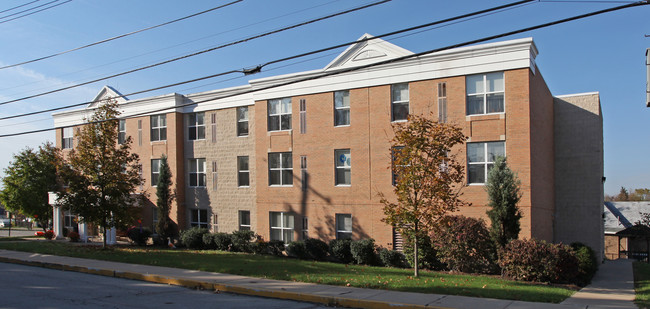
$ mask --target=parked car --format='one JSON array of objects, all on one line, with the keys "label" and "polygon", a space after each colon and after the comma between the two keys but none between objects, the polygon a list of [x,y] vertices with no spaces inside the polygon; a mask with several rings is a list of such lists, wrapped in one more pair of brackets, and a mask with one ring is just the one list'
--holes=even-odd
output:
[{"label": "parked car", "polygon": [[0,227],[11,227],[11,220],[9,219],[0,219]]}]

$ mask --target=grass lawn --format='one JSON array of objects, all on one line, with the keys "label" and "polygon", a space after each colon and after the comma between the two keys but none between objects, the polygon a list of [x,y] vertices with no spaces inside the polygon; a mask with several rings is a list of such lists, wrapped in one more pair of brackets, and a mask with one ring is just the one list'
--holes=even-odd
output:
[{"label": "grass lawn", "polygon": [[635,303],[641,308],[650,308],[650,264],[642,262],[634,262],[633,266],[634,274],[635,296]]},{"label": "grass lawn", "polygon": [[559,303],[574,293],[573,289],[565,287],[535,284],[505,280],[498,277],[449,274],[444,272],[436,272],[422,271],[419,278],[412,278],[412,270],[391,268],[309,261],[288,258],[207,250],[205,251],[132,247],[114,247],[104,250],[96,246],[71,244],[63,242],[43,241],[23,241],[21,242],[0,242],[0,249],[12,250],[104,260],[129,263],[161,266],[241,275],[255,277],[283,280],[390,290],[467,296],[528,301]]}]

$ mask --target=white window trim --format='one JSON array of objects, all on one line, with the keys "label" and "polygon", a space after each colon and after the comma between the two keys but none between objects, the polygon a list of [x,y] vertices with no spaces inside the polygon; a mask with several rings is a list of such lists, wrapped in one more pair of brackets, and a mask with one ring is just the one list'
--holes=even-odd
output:
[{"label": "white window trim", "polygon": [[[190,214],[189,219],[190,227],[194,227],[196,226],[201,227],[201,225],[205,225],[206,227],[204,228],[210,228],[209,217],[210,210],[203,208],[199,208],[197,209],[190,209]],[[193,210],[197,212],[197,217],[198,221],[192,221],[192,214]],[[202,218],[201,215],[201,210],[205,210],[206,212],[206,218]],[[200,220],[205,219],[205,222]]]},{"label": "white window trim", "polygon": [[[285,216],[289,216],[290,215],[295,221],[295,217],[292,213],[286,212],[270,212],[269,219],[270,234],[272,235],[272,230],[281,230],[281,238],[284,238],[284,230],[288,230],[295,234],[295,228],[285,227],[284,224],[285,220]],[[274,214],[280,214],[280,218],[279,223],[280,221],[281,226],[277,227],[271,226],[272,220],[270,216]],[[280,240],[286,242],[284,243],[288,243],[286,239],[280,239]],[[291,237],[294,238],[296,237]]]},{"label": "white window trim", "polygon": [[[285,170],[291,170],[293,176],[293,163],[291,168],[286,168],[282,166],[282,162],[283,156],[284,155],[289,153],[292,154],[292,152],[273,152],[281,155],[279,160],[280,164],[280,168],[271,168],[269,165],[268,170],[269,186],[272,187],[293,187],[293,179],[291,184],[283,184],[284,182],[282,176],[283,178],[283,173],[281,173]],[[278,184],[270,184],[270,173],[273,169],[274,170],[280,171],[280,180],[281,184],[277,185]],[[293,159],[293,154],[292,156],[292,161]],[[270,153],[268,154],[272,154],[274,153]]]},{"label": "white window trim", "polygon": [[[153,175],[156,174],[158,175],[158,179],[160,179],[160,167],[162,162],[161,159],[151,159],[151,187],[157,187],[157,181],[155,184],[153,181]],[[154,160],[158,161],[158,172],[156,173],[154,173]]]},{"label": "white window trim", "polygon": [[[191,158],[188,162],[188,187],[193,188],[204,188],[207,186],[206,163],[205,159],[203,158]],[[197,176],[197,186],[192,186],[191,183],[191,178],[192,178],[191,174],[196,174]],[[200,174],[203,174],[206,182],[203,186],[199,185],[200,181]],[[191,161],[196,161],[197,171],[195,171],[195,172],[191,170],[191,165],[192,167]],[[202,169],[203,170],[201,173],[200,160],[203,160]]]},{"label": "white window trim", "polygon": [[[167,141],[167,140],[166,136],[165,139],[160,139],[160,135],[161,129],[165,129],[165,133],[167,128],[166,121],[166,115],[164,114],[160,114],[158,115],[154,115],[150,116],[150,124],[151,124],[150,129],[150,142],[160,142]],[[153,140],[152,138],[153,134],[151,134],[154,130],[158,130],[158,134],[159,138],[158,140]],[[152,122],[151,119],[153,119],[153,117],[159,118],[158,119],[158,125],[154,127]],[[165,125],[163,126],[160,125],[161,121],[160,119],[164,117],[165,119]]]},{"label": "white window trim", "polygon": [[[125,143],[127,138],[126,131],[126,119],[119,119],[118,122],[118,144],[120,144],[120,145]],[[120,141],[120,136],[122,135],[124,136],[122,141]],[[123,124],[123,129],[122,127]]]},{"label": "white window trim", "polygon": [[[505,72],[500,72],[504,74],[503,75],[504,91],[486,91],[478,93],[466,93],[465,98],[474,95],[474,96],[482,94],[483,98],[483,107],[484,111],[487,111],[487,94],[494,94],[503,93],[503,105],[504,107],[502,112],[498,112],[488,113],[487,112],[480,114],[467,114],[466,116],[472,117],[473,116],[497,115],[501,114],[505,114],[506,107],[506,103],[505,84],[506,84],[505,77]],[[478,75],[482,75],[483,79],[483,89],[487,89],[487,75],[491,73],[499,73],[497,72],[488,72],[490,73],[476,74]],[[467,111],[467,100],[465,107]]]},{"label": "white window trim", "polygon": [[[334,177],[335,187],[351,187],[351,183],[352,177],[351,179],[352,173],[352,171],[351,162],[349,167],[341,166],[337,166],[338,159],[336,155],[337,151],[343,151],[347,150],[350,156],[350,162],[351,160],[351,151],[348,147],[343,149],[336,149],[334,150],[335,158],[335,172]],[[349,169],[350,171],[350,184],[337,184],[337,173],[338,169]]]},{"label": "white window trim", "polygon": [[[239,210],[238,213],[238,230],[242,230],[242,227],[246,227],[249,229],[247,230],[252,230],[252,223],[250,212],[250,210]],[[242,223],[242,213],[244,212],[248,212],[248,217],[249,221],[248,225]]]},{"label": "white window trim", "polygon": [[[250,188],[250,184],[251,180],[250,175],[250,157],[248,156],[238,156],[237,159],[237,187],[240,188]],[[240,186],[239,183],[239,173],[242,173],[240,172],[245,172],[247,173],[249,177],[248,181],[248,185]],[[238,158],[245,157],[248,159],[248,165],[249,165],[247,170],[242,170],[240,167],[239,160],[240,159]]]},{"label": "white window trim", "polygon": [[[350,104],[346,107],[337,107],[336,104],[336,93],[339,92],[347,92],[348,94],[348,101],[350,101],[350,95],[349,90],[344,90],[340,91],[335,91],[334,96],[334,127],[349,127],[351,124],[351,102],[349,102]],[[336,124],[337,116],[337,110],[347,110],[348,112],[349,118],[349,122],[348,124],[338,125]]]},{"label": "white window trim", "polygon": [[507,156],[506,149],[505,141],[486,141],[484,142],[477,142],[467,143],[470,144],[483,144],[484,146],[484,156],[486,161],[482,162],[474,162],[470,163],[469,160],[469,155],[467,155],[467,171],[466,175],[467,179],[467,184],[470,186],[485,186],[486,182],[482,183],[469,183],[469,166],[473,164],[474,165],[484,165],[485,180],[487,181],[488,172],[487,167],[490,163],[494,164],[494,162],[487,161],[488,155],[488,150],[487,143],[498,142],[503,142],[504,146],[504,157]]},{"label": "white window trim", "polygon": [[[190,123],[190,119],[191,115],[188,115],[188,129],[193,128],[196,132],[197,138],[195,139],[190,139],[189,133],[189,129],[188,132],[188,141],[196,141],[205,140],[205,113],[201,112],[196,112],[198,113],[193,113],[195,117],[194,116],[195,120],[193,123]],[[204,130],[204,134],[203,138],[198,138],[198,128],[203,126]],[[198,123],[198,116],[199,114],[203,114],[203,123],[201,124]]]},{"label": "white window trim", "polygon": [[[74,144],[74,131],[72,127],[67,127],[62,129],[62,146],[61,144],[62,149],[73,149],[74,147],[73,142]],[[65,147],[66,142],[64,141],[69,140],[69,147]],[[68,134],[65,133],[67,132]]]},{"label": "white window trim", "polygon": [[[338,237],[339,233],[351,234],[350,235],[350,239],[352,238],[353,230],[353,225],[352,221],[353,217],[351,214],[343,213],[337,213],[336,215],[335,213],[335,218],[336,230],[335,239],[344,239]],[[349,215],[350,217],[351,223],[351,227],[350,231],[344,230],[339,230],[338,228],[339,226],[338,221],[339,215]]]},{"label": "white window trim", "polygon": [[[397,83],[399,84],[395,84],[391,85],[390,94],[391,98],[390,111],[391,123],[406,122],[409,120],[407,119],[402,119],[394,120],[393,107],[394,104],[402,104],[407,103],[408,105],[408,115],[411,115],[411,111],[410,106],[411,108],[410,99],[410,87],[409,83]],[[402,100],[394,101],[393,96],[393,87],[397,85],[401,85],[402,84],[406,84],[409,92],[409,98],[406,100]]]},{"label": "white window trim", "polygon": [[[248,137],[250,134],[250,127],[249,116],[248,112],[249,110],[248,106],[244,106],[242,107],[237,107],[236,110],[237,125],[236,130],[237,137]],[[242,135],[239,131],[239,123],[242,123],[240,122],[245,122],[247,123],[247,127],[248,129],[246,134]],[[247,110],[246,116],[247,115],[246,119],[239,119],[239,110],[244,108],[248,109]]]},{"label": "white window trim", "polygon": [[[282,115],[292,115],[292,111],[293,107],[291,100],[290,99],[291,106],[290,111],[284,113],[281,111],[282,107],[282,100],[286,98],[281,98],[279,99],[274,99],[268,100],[267,105],[267,132],[288,132],[293,130],[293,117],[292,117],[291,118],[291,128],[289,129],[282,129]],[[268,126],[269,124],[269,118],[272,116],[279,116],[279,129],[277,130],[269,130]],[[271,114],[270,111],[269,107],[271,103],[271,101],[277,101],[279,102],[280,110],[279,112],[275,114]]]}]

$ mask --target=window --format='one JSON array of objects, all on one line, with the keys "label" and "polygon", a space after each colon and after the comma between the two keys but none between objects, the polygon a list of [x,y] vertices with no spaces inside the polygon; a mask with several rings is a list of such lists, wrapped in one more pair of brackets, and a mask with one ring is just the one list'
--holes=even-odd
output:
[{"label": "window", "polygon": [[299,113],[300,119],[300,133],[302,134],[306,134],[306,100],[304,99],[300,99]]},{"label": "window", "polygon": [[404,165],[397,165],[396,163],[397,155],[401,152],[404,147],[405,146],[393,146],[391,150],[392,164],[391,162],[392,172],[392,185],[396,187],[398,179],[398,174],[397,170]]},{"label": "window", "polygon": [[249,120],[248,111],[248,107],[238,107],[237,110],[237,136],[248,136],[249,134],[249,126],[248,124]]},{"label": "window", "polygon": [[352,239],[352,219],[351,214],[336,214],[336,239]]},{"label": "window", "polygon": [[485,114],[494,113],[500,113],[504,112],[504,76],[503,72],[483,74],[467,76],[466,80],[467,102],[467,115]]},{"label": "window", "polygon": [[307,156],[302,156],[300,157],[301,177],[301,187],[302,191],[306,191],[308,187],[308,176],[309,178],[307,171]]},{"label": "window", "polygon": [[237,156],[238,176],[238,186],[241,187],[248,187],[250,183],[249,168],[249,157],[247,156],[239,156],[238,158]]},{"label": "window", "polygon": [[439,83],[438,86],[438,122],[445,123],[447,122],[447,106],[446,83]]},{"label": "window", "polygon": [[219,215],[215,214],[213,216],[213,225],[212,229],[214,232],[218,232],[218,216]]},{"label": "window", "polygon": [[250,211],[244,211],[240,210],[239,213],[239,230],[251,230]]},{"label": "window", "polygon": [[468,173],[468,184],[484,184],[487,179],[487,173],[492,166],[497,156],[505,156],[505,142],[489,142],[485,143],[467,143]]},{"label": "window", "polygon": [[64,227],[69,231],[67,232],[73,231],[77,231],[78,229],[78,220],[77,216],[72,213],[69,211],[65,211],[64,214]]},{"label": "window", "polygon": [[188,136],[189,140],[200,140],[205,139],[205,130],[204,113],[194,113],[188,115]]},{"label": "window", "polygon": [[150,141],[166,141],[166,115],[154,115],[150,117],[151,130]]},{"label": "window", "polygon": [[308,231],[308,217],[304,216],[302,222],[302,239],[305,240],[309,238]]},{"label": "window", "polygon": [[350,125],[350,104],[349,91],[336,91],[334,94],[334,109],[335,121],[334,119],[335,126],[345,126]]},{"label": "window", "polygon": [[118,125],[118,144],[124,144],[126,141],[126,120],[124,119],[120,119]]},{"label": "window", "polygon": [[218,162],[214,161],[212,163],[212,182],[213,186],[212,188],[215,192],[218,188],[218,176],[217,167],[217,163]]},{"label": "window", "polygon": [[208,228],[208,213],[207,209],[192,209],[191,212],[191,217],[190,226],[193,227]]},{"label": "window", "polygon": [[292,152],[286,152],[284,153],[269,153],[268,157],[269,171],[269,186],[278,185],[282,185],[291,186],[293,183]]},{"label": "window", "polygon": [[351,185],[351,160],[350,149],[341,149],[339,150],[335,150],[335,185],[339,186],[340,185]]},{"label": "window", "polygon": [[211,127],[210,125],[211,131],[211,141],[212,143],[216,143],[217,141],[217,129],[216,120],[217,116],[216,113],[212,113],[210,114],[211,122]]},{"label": "window", "polygon": [[205,187],[206,183],[205,164],[205,159],[189,159],[189,187]]},{"label": "window", "polygon": [[72,149],[73,147],[73,128],[71,127],[67,127],[62,129],[62,149]]},{"label": "window", "polygon": [[138,120],[137,124],[138,132],[138,146],[142,146],[142,120]]},{"label": "window", "polygon": [[407,120],[409,113],[409,88],[407,82],[402,84],[396,84],[391,86],[391,99],[392,97],[391,106],[391,121],[400,121]]},{"label": "window", "polygon": [[271,240],[278,240],[283,241],[286,243],[292,242],[294,239],[294,215],[289,213],[281,212],[270,212],[270,218]]},{"label": "window", "polygon": [[157,186],[159,180],[160,172],[160,167],[162,160],[160,159],[152,159],[151,162],[151,186]]},{"label": "window", "polygon": [[292,126],[291,118],[292,116],[291,111],[292,107],[291,102],[291,98],[285,98],[281,99],[268,100],[268,131],[291,130]]}]

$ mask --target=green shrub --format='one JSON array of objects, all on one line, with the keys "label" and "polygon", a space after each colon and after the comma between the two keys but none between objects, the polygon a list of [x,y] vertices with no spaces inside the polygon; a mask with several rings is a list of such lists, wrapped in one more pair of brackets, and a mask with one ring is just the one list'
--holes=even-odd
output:
[{"label": "green shrub", "polygon": [[309,259],[309,255],[307,252],[305,244],[303,241],[292,241],[287,247],[287,254],[290,256],[295,257],[301,259]]},{"label": "green shrub", "polygon": [[439,260],[447,265],[448,269],[468,273],[494,273],[497,271],[496,258],[496,249],[489,232],[483,220],[476,219],[462,216],[448,216],[443,219],[438,227],[432,235],[432,242],[435,246]]},{"label": "green shrub", "polygon": [[215,247],[216,250],[227,251],[229,251],[231,247],[232,243],[232,236],[229,234],[221,232],[213,234],[212,234]]},{"label": "green shrub", "polygon": [[350,246],[352,241],[349,239],[337,239],[330,241],[330,252],[332,256],[342,263],[347,263],[345,264],[352,263],[353,259]]},{"label": "green shrub", "polygon": [[383,248],[379,250],[379,256],[381,261],[384,266],[391,267],[403,267],[406,265],[405,256],[400,252],[394,250],[390,250]]},{"label": "green shrub", "polygon": [[216,245],[214,241],[214,234],[208,233],[204,234],[203,234],[202,238],[203,244],[203,248],[206,249],[212,250],[216,249]]},{"label": "green shrub", "polygon": [[209,234],[209,230],[205,228],[194,227],[192,228],[181,232],[180,239],[182,244],[187,247],[191,249],[203,249],[204,246],[203,237],[205,234]]},{"label": "green shrub", "polygon": [[322,261],[326,259],[328,254],[329,249],[328,244],[318,239],[309,238],[309,239],[304,240],[306,250],[311,259]]},{"label": "green shrub", "polygon": [[[418,264],[420,269],[442,270],[446,267],[438,260],[435,248],[432,246],[430,237],[425,235],[418,238]],[[411,241],[407,237],[407,240],[404,244],[404,253],[407,264],[411,267],[413,267],[414,255],[414,249]]]},{"label": "green shrub", "polygon": [[568,246],[560,244],[551,244],[541,240],[531,239],[524,240],[514,240],[507,244],[499,253],[499,265],[501,266],[503,275],[510,278],[518,280],[561,283],[575,282],[578,274],[578,261],[573,250]]},{"label": "green shrub", "polygon": [[241,230],[239,231],[234,231],[232,234],[232,242],[231,251],[236,252],[240,252],[253,253],[253,244],[250,242],[256,239],[254,232],[249,230]]},{"label": "green shrub", "polygon": [[137,245],[142,246],[146,245],[148,239],[151,235],[153,233],[148,228],[136,227],[132,227],[127,230],[127,236],[131,241]]},{"label": "green shrub", "polygon": [[279,256],[283,256],[283,252],[285,249],[285,245],[283,241],[275,240],[273,240],[268,242],[268,251],[270,255]]},{"label": "green shrub", "polygon": [[45,231],[43,235],[45,239],[52,240],[55,236],[54,232],[51,230],[47,230],[49,231]]},{"label": "green shrub", "polygon": [[258,240],[256,241],[251,243],[251,246],[253,253],[260,255],[268,255],[269,253],[269,243],[262,240]]},{"label": "green shrub", "polygon": [[363,240],[351,241],[350,248],[352,256],[354,262],[358,264],[373,265],[377,264],[377,257],[375,251],[375,246],[374,239],[361,239]]},{"label": "green shrub", "polygon": [[593,249],[586,245],[581,243],[576,242],[571,244],[572,249],[575,251],[576,257],[578,261],[578,274],[577,278],[576,283],[583,286],[589,284],[598,269],[598,262],[597,258]]}]

